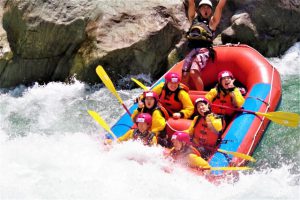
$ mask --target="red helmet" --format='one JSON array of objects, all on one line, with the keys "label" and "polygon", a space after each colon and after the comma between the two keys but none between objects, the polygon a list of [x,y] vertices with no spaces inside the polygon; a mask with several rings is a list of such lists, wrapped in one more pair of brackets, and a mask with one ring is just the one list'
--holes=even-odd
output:
[{"label": "red helmet", "polygon": [[173,133],[171,140],[175,140],[175,139],[181,142],[185,142],[186,144],[190,144],[190,137],[188,133],[180,131],[175,131],[177,132]]},{"label": "red helmet", "polygon": [[224,70],[226,71],[221,71],[218,75],[218,82],[221,82],[221,79],[228,76],[232,78],[233,79],[234,78],[232,73],[230,71]]},{"label": "red helmet", "polygon": [[196,107],[197,103],[202,102],[206,104],[210,105],[210,104],[209,100],[204,97],[200,97],[196,99],[194,104]]},{"label": "red helmet", "polygon": [[146,113],[141,113],[137,116],[136,121],[136,123],[144,122],[148,124],[149,125],[153,124],[152,123],[152,116],[150,114]]},{"label": "red helmet", "polygon": [[158,94],[157,96],[156,92],[152,91],[146,91],[143,93],[143,96],[144,98],[149,97],[153,97],[157,102],[158,100]]},{"label": "red helmet", "polygon": [[178,73],[170,72],[165,75],[165,79],[166,83],[170,82],[175,83],[180,83],[181,79],[180,75]]}]

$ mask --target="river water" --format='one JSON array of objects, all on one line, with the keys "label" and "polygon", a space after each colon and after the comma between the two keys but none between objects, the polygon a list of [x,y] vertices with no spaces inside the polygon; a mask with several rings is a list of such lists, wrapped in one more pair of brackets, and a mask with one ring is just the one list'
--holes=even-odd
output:
[{"label": "river water", "polygon": [[[109,124],[113,124],[124,111],[118,102],[105,87],[98,85],[92,87],[75,80],[73,84],[67,84],[54,82],[44,85],[36,84],[30,87],[20,86],[12,90],[0,90],[0,199],[130,199],[134,200],[147,199],[225,199],[300,199],[300,141],[299,128],[288,128],[277,124],[271,123],[254,155],[258,162],[251,165],[255,170],[241,173],[238,181],[234,183],[224,182],[217,186],[179,166],[172,165],[170,161],[162,158],[162,149],[158,147],[146,147],[136,142],[129,142],[117,144],[110,148],[102,144],[103,130],[87,113],[87,108],[97,111]],[[281,75],[283,88],[282,100],[279,110],[300,113],[300,79],[300,43],[297,43],[280,58],[269,58],[270,62],[278,69]],[[140,89],[118,91],[126,106],[132,104],[132,98],[141,93]],[[172,173],[165,173],[164,168],[172,168]]]}]

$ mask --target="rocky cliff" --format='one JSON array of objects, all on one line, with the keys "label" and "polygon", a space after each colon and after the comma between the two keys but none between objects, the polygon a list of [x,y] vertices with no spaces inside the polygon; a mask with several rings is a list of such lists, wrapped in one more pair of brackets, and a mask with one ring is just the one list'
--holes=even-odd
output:
[{"label": "rocky cliff", "polygon": [[[100,81],[95,72],[95,67],[99,64],[103,65],[114,80],[127,75],[144,73],[156,78],[162,74],[172,62],[177,61],[175,57],[183,57],[184,32],[190,27],[186,17],[185,4],[180,0],[155,0],[147,1],[133,0],[129,1],[121,0],[1,0],[0,8],[0,88],[35,82],[45,83],[51,81],[64,81],[73,76],[82,81],[93,83]],[[300,24],[298,20],[300,16],[300,0],[276,0],[272,1],[254,0],[241,1],[237,0],[228,0],[221,24],[218,29],[219,36],[214,43],[245,43],[251,45],[266,56],[278,56],[300,39]],[[212,2],[216,5],[216,1]]]}]

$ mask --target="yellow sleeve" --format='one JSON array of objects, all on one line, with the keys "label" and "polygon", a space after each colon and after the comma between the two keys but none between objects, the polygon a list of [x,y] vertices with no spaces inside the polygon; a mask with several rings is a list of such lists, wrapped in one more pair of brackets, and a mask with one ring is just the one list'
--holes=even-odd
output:
[{"label": "yellow sleeve", "polygon": [[132,138],[133,136],[134,129],[131,129],[128,131],[122,136],[118,138],[118,141],[126,141]]},{"label": "yellow sleeve", "polygon": [[201,157],[191,153],[192,154],[188,154],[188,163],[190,167],[208,168],[210,168],[211,167],[208,162]]},{"label": "yellow sleeve", "polygon": [[183,132],[187,132],[191,137],[194,133],[194,126],[198,118],[198,116],[195,116],[188,129]]},{"label": "yellow sleeve", "polygon": [[245,100],[240,91],[239,88],[236,88],[232,91],[234,92],[231,92],[233,100],[234,105],[239,108],[243,106],[241,105],[243,105]]},{"label": "yellow sleeve", "polygon": [[185,119],[187,119],[191,117],[194,112],[194,106],[188,93],[184,90],[180,90],[180,91],[178,95],[179,100],[181,101],[183,105],[183,109],[178,112],[184,113],[183,114]]},{"label": "yellow sleeve", "polygon": [[166,121],[162,114],[159,110],[155,110],[152,115],[152,122],[151,131],[154,132],[157,136],[158,132],[159,132],[164,130],[166,125]]},{"label": "yellow sleeve", "polygon": [[210,128],[214,130],[213,131],[217,132],[217,133],[221,131],[223,127],[222,124],[222,119],[217,117],[213,114],[209,114],[208,116],[207,114],[208,121],[211,123],[207,123]]},{"label": "yellow sleeve", "polygon": [[163,82],[162,82],[156,86],[150,90],[154,92],[159,96],[161,94],[162,90],[162,89],[165,83]]},{"label": "yellow sleeve", "polygon": [[206,100],[207,98],[212,104],[212,102],[215,98],[217,96],[217,92],[218,93],[216,88],[212,88],[205,96]]}]

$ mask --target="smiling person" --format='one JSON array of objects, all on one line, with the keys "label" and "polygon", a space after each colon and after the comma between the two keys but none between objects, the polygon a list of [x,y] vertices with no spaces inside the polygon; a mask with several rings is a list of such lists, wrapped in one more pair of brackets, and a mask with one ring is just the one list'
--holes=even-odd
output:
[{"label": "smiling person", "polygon": [[152,116],[152,120],[151,131],[155,133],[157,137],[158,141],[159,144],[163,146],[168,146],[167,136],[165,131],[166,121],[169,117],[169,115],[165,108],[160,105],[158,101],[158,96],[155,92],[151,91],[145,91],[142,96],[138,99],[138,107],[133,113],[131,117],[132,117],[133,121],[134,121],[137,115],[141,113],[147,113],[151,115]]},{"label": "smiling person", "polygon": [[211,106],[214,113],[224,115],[227,117],[226,121],[234,115],[235,111],[229,108],[241,108],[244,103],[245,100],[239,88],[234,85],[235,80],[233,75],[230,71],[226,70],[225,71],[221,71],[218,75],[218,82],[215,88],[212,88],[205,96],[210,102],[216,105],[227,106],[225,107]]},{"label": "smiling person", "polygon": [[154,87],[152,90],[157,93],[159,97],[159,101],[162,105],[168,112],[170,116],[171,116],[175,119],[183,118],[187,119],[191,117],[194,111],[194,106],[192,102],[188,93],[188,88],[184,85],[180,83],[181,79],[180,75],[174,72],[170,72],[165,75],[165,82],[163,82]]},{"label": "smiling person", "polygon": [[171,141],[173,145],[173,148],[167,150],[163,153],[167,156],[171,156],[174,160],[175,162],[185,166],[202,168],[210,168],[209,164],[202,158],[200,152],[194,147],[193,147],[191,142],[190,141],[190,137],[188,133],[180,131],[175,131],[172,136]]},{"label": "smiling person", "polygon": [[196,99],[195,103],[196,111],[196,115],[187,131],[191,135],[191,140],[195,148],[200,152],[202,157],[206,159],[212,154],[221,141],[221,138],[225,124],[224,120],[219,116],[213,113],[212,114],[210,103],[206,98],[201,97]]},{"label": "smiling person", "polygon": [[222,15],[222,11],[226,3],[226,0],[220,0],[216,7],[214,13],[212,4],[210,0],[201,0],[196,8],[194,0],[189,0],[188,7],[188,18],[191,24],[191,26],[187,34],[188,44],[189,49],[191,50],[185,59],[182,70],[183,78],[183,83],[188,84],[190,76],[197,90],[203,90],[204,88],[203,82],[200,76],[200,72],[206,65],[210,57],[214,61],[215,56],[215,52],[212,47],[216,29],[220,21]]},{"label": "smiling person", "polygon": [[130,140],[128,139],[138,140],[142,141],[144,145],[149,145],[149,146],[158,144],[157,143],[157,139],[155,133],[154,133],[151,131],[152,119],[151,115],[147,113],[142,113],[137,115],[135,122],[137,123],[137,128],[133,129],[131,129],[122,136],[118,138],[119,143],[120,142]]}]

